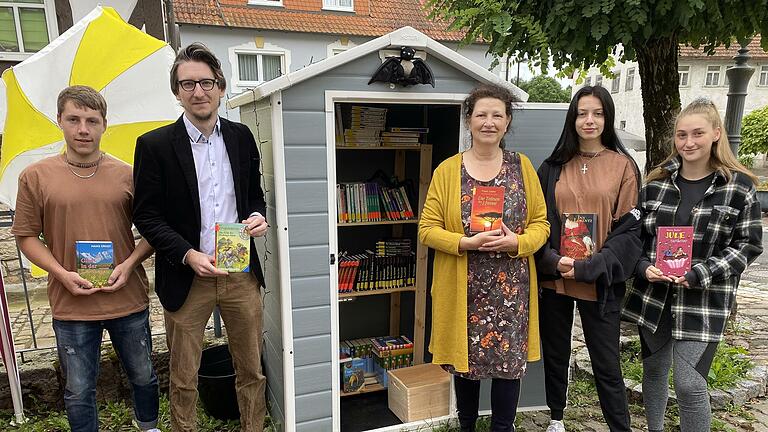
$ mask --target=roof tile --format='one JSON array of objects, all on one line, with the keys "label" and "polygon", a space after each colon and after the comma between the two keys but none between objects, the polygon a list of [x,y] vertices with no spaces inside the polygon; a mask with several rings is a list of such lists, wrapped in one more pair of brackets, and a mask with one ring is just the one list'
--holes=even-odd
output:
[{"label": "roof tile", "polygon": [[[686,45],[679,45],[679,56],[687,58],[701,58],[724,59],[730,59],[737,55],[740,45],[737,43],[732,43],[729,48],[722,46],[715,47],[713,55],[707,55],[704,51],[703,47],[696,48]],[[761,36],[757,34],[749,43],[746,47],[750,50],[748,54],[754,59],[763,59],[768,58],[768,53],[761,48]]]},{"label": "roof tile", "polygon": [[414,28],[437,40],[444,41],[459,41],[464,37],[464,32],[448,31],[448,23],[429,19],[423,0],[354,0],[355,13],[322,10],[323,0],[283,0],[283,7],[249,5],[247,0],[218,0],[218,7],[215,0],[172,0],[177,23],[287,31],[375,37],[383,35],[406,25]]}]

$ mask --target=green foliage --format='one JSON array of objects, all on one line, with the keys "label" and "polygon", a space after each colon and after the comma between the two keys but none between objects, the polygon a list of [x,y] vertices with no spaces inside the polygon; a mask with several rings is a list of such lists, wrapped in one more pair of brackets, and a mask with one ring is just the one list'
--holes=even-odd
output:
[{"label": "green foliage", "polygon": [[743,155],[750,155],[768,153],[768,106],[755,110],[743,117],[741,130],[742,140],[739,150],[740,162]]},{"label": "green foliage", "polygon": [[707,380],[708,384],[711,388],[723,389],[732,388],[739,380],[743,379],[752,368],[753,364],[745,348],[730,346],[722,341],[718,346],[713,363],[710,369]]},{"label": "green foliage", "polygon": [[[707,378],[708,387],[723,390],[734,387],[738,381],[745,378],[749,372],[753,368],[753,364],[744,348],[732,346],[722,341],[718,346],[714,359]],[[621,355],[622,370],[624,377],[637,382],[642,382],[642,369],[641,348],[639,340],[635,340],[623,345]],[[670,388],[672,388],[673,382],[672,372],[670,375]]]},{"label": "green foliage", "polygon": [[[130,405],[122,401],[108,402],[99,407],[99,429],[103,431],[127,431],[133,432],[137,430],[133,423],[133,410]],[[65,412],[49,412],[33,413],[27,412],[27,422],[17,427],[8,428],[9,431],[28,432],[68,432],[70,429]],[[202,409],[198,409],[198,432],[235,432],[240,430],[239,421],[221,421],[208,416]],[[170,412],[169,403],[166,395],[161,395],[158,428],[163,432],[170,432]],[[0,411],[0,424],[9,424],[14,415],[11,411]],[[266,418],[264,432],[275,432],[269,417]]]},{"label": "green foliage", "polygon": [[739,163],[740,163],[747,168],[751,169],[754,165],[754,154],[742,154],[741,148],[740,147],[738,159]]},{"label": "green foliage", "polygon": [[558,81],[552,77],[544,75],[538,75],[527,81],[521,81],[518,86],[527,93],[529,94],[528,102],[569,102],[571,97],[570,86],[564,89]]},{"label": "green foliage", "polygon": [[641,345],[639,340],[632,340],[622,346],[621,355],[621,366],[624,378],[626,378],[634,381],[640,383],[642,382],[643,372],[641,353]]},{"label": "green foliage", "polygon": [[[565,68],[582,69],[601,65],[613,55],[622,61],[635,59],[636,50],[652,39],[672,37],[681,42],[712,52],[717,45],[730,45],[734,40],[747,40],[759,31],[768,35],[768,23],[765,3],[748,0],[736,0],[725,2],[713,0],[580,0],[545,2],[529,0],[428,0],[427,5],[432,11],[432,16],[446,19],[454,29],[466,31],[465,43],[481,39],[490,43],[490,52],[500,57],[511,54],[521,60],[527,58],[545,74],[550,59],[558,70]],[[768,49],[768,40],[763,40],[763,47]],[[624,50],[617,49],[620,43]]]},{"label": "green foliage", "polygon": [[[643,114],[646,126],[653,130],[647,136],[649,166],[653,166],[666,158],[672,121],[680,108],[680,98],[677,86],[678,76],[675,52],[678,43],[687,44],[711,54],[716,46],[745,42],[757,33],[768,34],[768,8],[765,1],[741,0],[576,0],[543,2],[531,0],[426,0],[426,7],[431,11],[430,16],[450,23],[450,29],[465,32],[464,43],[483,41],[489,44],[488,53],[499,58],[513,57],[516,61],[525,60],[546,75],[550,61],[555,69],[567,76],[578,74],[577,83],[584,77],[583,71],[596,65],[604,76],[611,76],[611,64],[615,59],[624,62],[638,59],[640,65],[638,70],[644,99],[655,101],[653,106],[646,107]],[[768,38],[762,38],[762,48],[768,51]]]},{"label": "green foliage", "polygon": [[567,395],[568,399],[568,406],[575,407],[593,407],[597,402],[597,392],[593,378],[587,375],[583,372],[578,372],[573,374],[572,381],[569,383]]}]

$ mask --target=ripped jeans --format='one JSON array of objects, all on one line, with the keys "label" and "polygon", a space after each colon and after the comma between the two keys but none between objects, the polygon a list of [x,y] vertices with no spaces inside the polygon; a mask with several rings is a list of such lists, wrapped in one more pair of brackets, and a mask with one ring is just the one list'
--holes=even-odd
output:
[{"label": "ripped jeans", "polygon": [[103,330],[108,330],[114,348],[131,384],[133,391],[134,412],[138,426],[144,431],[156,427],[158,418],[158,382],[150,357],[152,350],[150,330],[148,319],[148,309],[123,317],[100,321],[70,321],[52,320],[56,337],[59,359],[66,382],[64,397],[65,407],[72,432],[98,432],[99,426],[96,398],[96,386],[101,355],[101,346]]}]

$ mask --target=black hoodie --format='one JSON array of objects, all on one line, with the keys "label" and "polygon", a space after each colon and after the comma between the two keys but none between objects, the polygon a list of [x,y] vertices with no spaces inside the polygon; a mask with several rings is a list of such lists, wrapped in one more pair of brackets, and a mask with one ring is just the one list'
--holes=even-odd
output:
[{"label": "black hoodie", "polygon": [[[640,239],[640,224],[641,210],[635,208],[613,221],[607,237],[602,247],[587,260],[576,260],[574,267],[574,275],[576,282],[595,283],[600,312],[604,314],[606,304],[624,296],[625,290],[625,281],[633,275],[636,264],[642,254],[642,243]],[[547,218],[551,228],[549,240],[535,255],[537,270],[539,281],[549,281],[561,278],[557,265],[561,257],[559,253],[560,241],[560,231],[561,221],[555,201],[555,186],[561,171],[561,165],[553,164],[545,161],[537,171],[544,194],[547,207]]]}]

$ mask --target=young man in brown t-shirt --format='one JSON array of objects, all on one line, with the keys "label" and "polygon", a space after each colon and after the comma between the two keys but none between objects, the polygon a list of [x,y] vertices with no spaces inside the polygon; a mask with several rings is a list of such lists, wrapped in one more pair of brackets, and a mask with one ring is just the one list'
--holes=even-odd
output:
[{"label": "young man in brown t-shirt", "polygon": [[[132,385],[136,423],[144,431],[157,431],[158,407],[158,382],[151,361],[151,338],[148,320],[148,282],[141,263],[153,250],[144,239],[135,247],[131,229],[133,190],[131,166],[100,151],[100,139],[106,128],[106,102],[98,92],[87,86],[71,86],[60,92],[57,103],[57,120],[66,141],[66,153],[44,159],[27,167],[19,177],[15,218],[12,230],[23,253],[34,263],[48,272],[48,293],[59,357],[66,384],[63,398],[72,432],[97,432],[99,424],[95,396],[103,330],[108,330],[113,345]],[[77,273],[75,241],[108,241],[112,242],[114,267],[105,287],[96,287]]]}]

